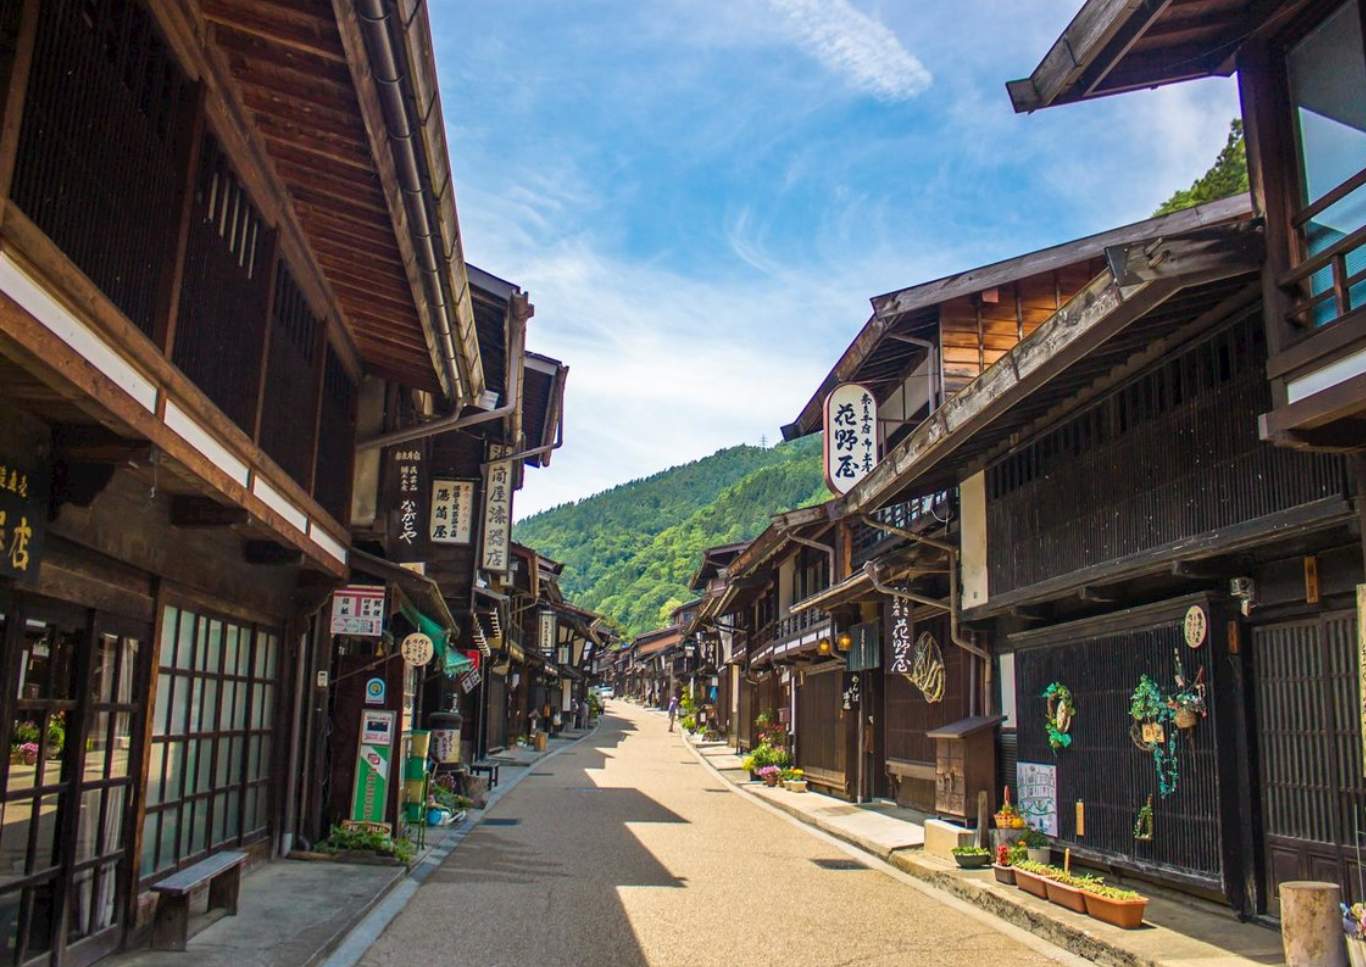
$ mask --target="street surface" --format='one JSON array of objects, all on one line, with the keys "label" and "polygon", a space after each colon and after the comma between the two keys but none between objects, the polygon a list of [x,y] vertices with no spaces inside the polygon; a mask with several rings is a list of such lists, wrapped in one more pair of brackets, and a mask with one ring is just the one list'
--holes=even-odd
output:
[{"label": "street surface", "polygon": [[865,868],[835,844],[731,790],[692,754],[662,716],[622,701],[613,701],[595,735],[535,766],[421,887],[363,959],[365,965],[461,964],[517,967],[675,965],[917,965],[1052,964],[1051,957],[997,930],[990,919],[952,907],[885,873]]}]

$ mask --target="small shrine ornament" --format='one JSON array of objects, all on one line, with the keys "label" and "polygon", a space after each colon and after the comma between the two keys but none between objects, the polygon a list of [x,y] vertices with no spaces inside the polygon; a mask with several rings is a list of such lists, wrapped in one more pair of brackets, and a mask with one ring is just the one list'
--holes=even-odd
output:
[{"label": "small shrine ornament", "polygon": [[430,637],[420,632],[415,632],[405,637],[400,646],[400,651],[405,663],[411,666],[418,667],[426,665],[434,655],[434,646]]},{"label": "small shrine ornament", "polygon": [[1192,605],[1186,613],[1183,623],[1184,636],[1186,644],[1193,649],[1201,647],[1204,643],[1208,634],[1208,618],[1204,609],[1198,605]]}]

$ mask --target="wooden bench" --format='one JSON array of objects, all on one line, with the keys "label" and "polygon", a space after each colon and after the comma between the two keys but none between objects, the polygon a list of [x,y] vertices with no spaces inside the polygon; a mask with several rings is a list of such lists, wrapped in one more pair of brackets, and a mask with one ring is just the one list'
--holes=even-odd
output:
[{"label": "wooden bench", "polygon": [[184,951],[189,937],[191,896],[207,884],[209,890],[208,905],[211,914],[220,911],[215,918],[236,915],[242,873],[248,856],[242,851],[225,851],[213,855],[154,884],[150,889],[160,895],[152,931],[152,945],[154,949]]},{"label": "wooden bench", "polygon": [[474,762],[469,765],[470,772],[476,775],[483,773],[488,775],[489,779],[489,789],[495,788],[498,784],[498,779],[500,767],[499,763],[485,759],[484,761]]}]

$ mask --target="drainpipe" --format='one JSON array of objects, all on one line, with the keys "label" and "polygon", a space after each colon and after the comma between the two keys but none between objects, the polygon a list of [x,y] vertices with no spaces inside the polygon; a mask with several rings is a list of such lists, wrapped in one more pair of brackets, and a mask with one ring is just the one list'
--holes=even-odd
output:
[{"label": "drainpipe", "polygon": [[907,540],[943,551],[949,558],[949,571],[950,593],[947,608],[944,602],[891,587],[880,582],[876,562],[867,562],[864,569],[875,589],[885,594],[948,611],[950,618],[950,637],[954,644],[982,660],[983,669],[982,688],[984,696],[983,707],[989,715],[993,706],[991,690],[992,680],[991,655],[960,630],[960,603],[958,549],[949,543],[920,535],[879,521],[867,514],[861,514],[861,519],[867,525],[893,534]]},{"label": "drainpipe", "polygon": [[[354,0],[373,70],[410,227],[418,258],[418,269],[426,282],[428,300],[437,318],[441,355],[455,408],[459,409],[462,396],[473,386],[467,366],[456,351],[455,300],[450,292],[449,270],[453,258],[437,251],[441,247],[438,217],[430,189],[431,175],[415,149],[419,133],[410,112],[411,85],[406,80],[412,67],[396,44],[390,29],[391,17],[383,0]],[[403,32],[408,27],[395,18],[396,29]]]},{"label": "drainpipe", "polygon": [[[357,442],[356,451],[401,444],[500,419],[515,412],[519,406],[518,380],[509,380],[508,402],[497,408],[462,417],[458,411],[447,416],[421,425],[388,432]],[[512,297],[515,317],[522,325],[532,315],[532,309],[524,294],[517,294]]]},{"label": "drainpipe", "polygon": [[929,403],[931,412],[937,409],[943,398],[943,378],[942,369],[938,363],[938,347],[933,341],[901,333],[889,333],[890,338],[926,349],[931,365],[929,376],[931,390]]},{"label": "drainpipe", "polygon": [[554,451],[562,447],[564,440],[564,429],[563,416],[557,423],[556,439],[554,443],[520,451],[505,457],[498,458],[495,462],[507,460],[522,460]]},{"label": "drainpipe", "polygon": [[828,582],[833,585],[836,581],[836,567],[835,548],[797,534],[791,530],[784,530],[784,537],[798,544],[826,553],[828,561]]}]

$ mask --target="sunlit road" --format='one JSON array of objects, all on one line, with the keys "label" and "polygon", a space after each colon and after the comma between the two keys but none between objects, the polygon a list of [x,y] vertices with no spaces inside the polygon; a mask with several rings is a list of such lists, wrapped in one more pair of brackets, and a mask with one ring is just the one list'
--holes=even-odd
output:
[{"label": "sunlit road", "polygon": [[362,961],[370,965],[455,964],[543,967],[547,965],[736,965],[786,963],[807,965],[1009,964],[1013,967],[1052,963],[1046,956],[995,930],[991,923],[958,911],[883,873],[858,866],[843,851],[729,789],[691,754],[661,716],[615,701],[596,734],[538,766],[491,810],[489,816],[426,881]]}]

